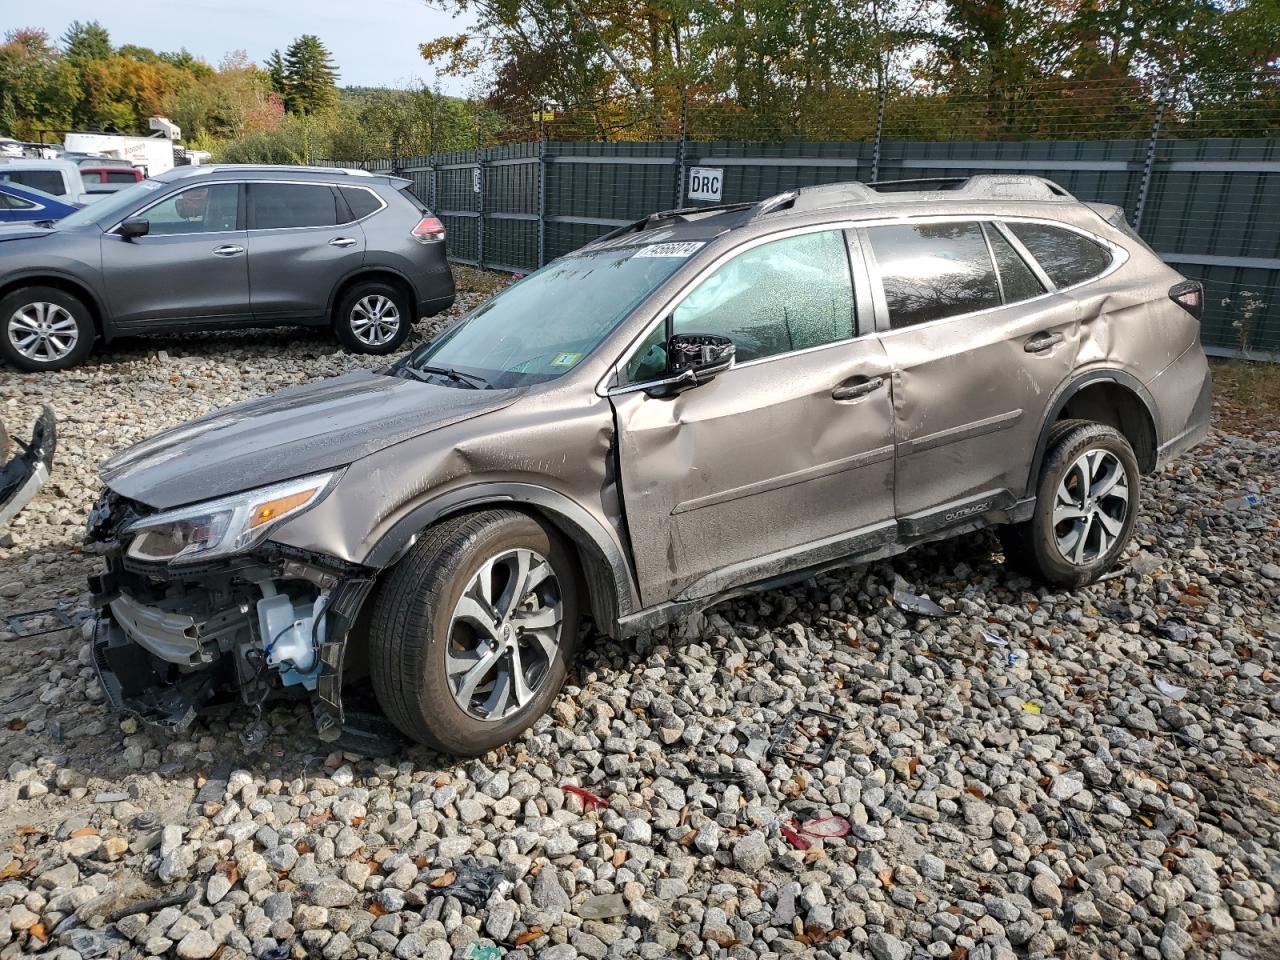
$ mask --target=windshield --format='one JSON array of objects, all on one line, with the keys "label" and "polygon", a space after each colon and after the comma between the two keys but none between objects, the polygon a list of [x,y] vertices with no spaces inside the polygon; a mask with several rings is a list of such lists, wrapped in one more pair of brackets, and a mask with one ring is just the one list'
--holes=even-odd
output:
[{"label": "windshield", "polygon": [[684,243],[610,249],[566,256],[531,274],[486,303],[442,337],[410,354],[403,367],[437,377],[455,386],[506,388],[549,381],[565,374],[591,353],[647,295],[675,272],[701,243]]},{"label": "windshield", "polygon": [[55,224],[54,229],[62,229],[100,222],[113,222],[117,215],[122,216],[153,192],[167,186],[165,182],[154,180],[144,180],[111,195],[104,195],[104,199],[86,206],[63,218]]}]

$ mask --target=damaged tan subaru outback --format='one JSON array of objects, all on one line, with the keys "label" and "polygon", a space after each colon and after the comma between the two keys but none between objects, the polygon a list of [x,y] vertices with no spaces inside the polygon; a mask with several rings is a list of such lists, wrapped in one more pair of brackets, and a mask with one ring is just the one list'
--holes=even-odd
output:
[{"label": "damaged tan subaru outback", "polygon": [[723,598],[998,524],[1008,559],[1055,586],[1085,585],[1115,565],[1133,530],[1142,478],[1205,437],[1211,385],[1198,330],[1203,290],[1160,261],[1127,227],[1118,208],[1078,201],[1052,182],[1026,176],[976,176],[966,180],[837,184],[800,189],[757,202],[663,212],[619,229],[515,283],[437,338],[386,367],[318,382],[219,410],[125,451],[101,468],[107,490],[88,518],[87,545],[106,560],[91,586],[99,609],[93,648],[104,688],[117,706],[155,724],[181,726],[214,697],[240,697],[250,711],[283,687],[310,699],[321,738],[336,738],[344,725],[343,681],[366,675],[386,716],[407,736],[451,754],[475,755],[510,740],[540,716],[560,690],[586,618],[616,637],[656,627]]}]

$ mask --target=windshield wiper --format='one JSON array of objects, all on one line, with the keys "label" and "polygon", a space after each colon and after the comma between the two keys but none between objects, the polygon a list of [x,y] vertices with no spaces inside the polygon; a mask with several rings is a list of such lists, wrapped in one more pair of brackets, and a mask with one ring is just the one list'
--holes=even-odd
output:
[{"label": "windshield wiper", "polygon": [[406,365],[400,369],[410,372],[418,379],[423,380],[423,374],[432,374],[444,377],[452,382],[464,384],[474,389],[483,389],[491,386],[486,379],[476,375],[463,373],[452,368],[423,365],[416,366]]}]

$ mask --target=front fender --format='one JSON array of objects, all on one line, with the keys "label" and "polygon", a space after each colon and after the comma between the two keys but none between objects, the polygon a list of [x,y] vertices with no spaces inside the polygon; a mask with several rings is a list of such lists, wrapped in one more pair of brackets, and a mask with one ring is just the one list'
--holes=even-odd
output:
[{"label": "front fender", "polygon": [[[488,506],[525,506],[551,522],[584,551],[584,568],[595,614],[601,629],[611,630],[614,622],[637,609],[637,596],[631,569],[624,549],[613,534],[588,511],[565,495],[541,486],[516,482],[486,482],[452,490],[417,506],[405,514],[376,541],[361,562],[378,570],[391,566],[410,549],[421,532],[447,516]],[[614,609],[606,611],[599,606],[601,592]]]}]

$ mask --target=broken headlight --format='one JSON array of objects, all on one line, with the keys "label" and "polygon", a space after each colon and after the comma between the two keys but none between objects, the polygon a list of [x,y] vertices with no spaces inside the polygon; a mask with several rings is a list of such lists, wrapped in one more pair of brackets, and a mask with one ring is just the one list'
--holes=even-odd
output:
[{"label": "broken headlight", "polygon": [[304,509],[316,501],[329,485],[335,474],[326,473],[277,484],[216,500],[149,516],[130,525],[124,533],[133,536],[126,555],[141,561],[181,563],[201,561],[240,552],[255,545],[275,523]]}]

